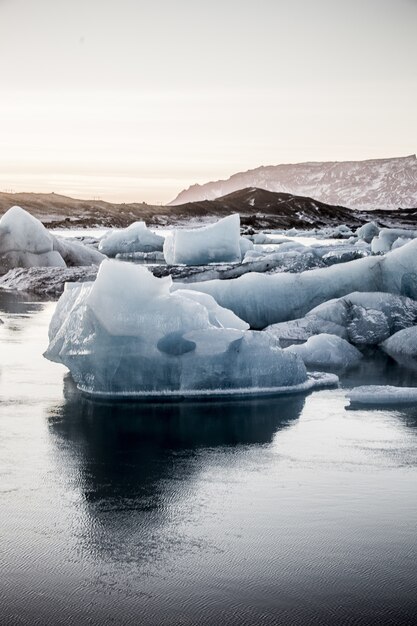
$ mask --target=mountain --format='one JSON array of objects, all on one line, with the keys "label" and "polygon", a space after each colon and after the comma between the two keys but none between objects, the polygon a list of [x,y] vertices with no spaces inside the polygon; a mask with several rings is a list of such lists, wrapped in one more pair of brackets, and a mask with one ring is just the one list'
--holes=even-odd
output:
[{"label": "mountain", "polygon": [[200,185],[196,184],[181,192],[169,205],[175,205],[204,200],[212,200],[241,189],[254,187],[275,192],[283,192],[301,196],[312,197],[327,204],[347,206],[360,210],[411,208],[417,208],[417,163],[416,154],[405,157],[357,161],[335,162],[312,162],[271,166],[264,166],[245,172],[235,174],[228,179]]},{"label": "mountain", "polygon": [[336,225],[346,223],[352,226],[358,226],[368,219],[361,214],[345,207],[329,205],[307,197],[302,197],[284,193],[278,193],[256,188],[249,188],[236,191],[214,200],[204,200],[168,207],[171,216],[175,215],[177,219],[183,220],[199,217],[220,217],[239,212],[242,225],[257,228],[306,228]]}]

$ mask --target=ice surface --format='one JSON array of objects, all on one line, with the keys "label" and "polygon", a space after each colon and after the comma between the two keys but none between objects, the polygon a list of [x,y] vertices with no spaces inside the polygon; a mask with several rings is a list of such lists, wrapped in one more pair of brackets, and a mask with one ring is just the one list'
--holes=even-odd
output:
[{"label": "ice surface", "polygon": [[164,242],[164,238],[148,229],[144,221],[139,221],[132,224],[127,229],[109,231],[99,242],[99,251],[110,257],[115,257],[118,253],[151,252],[162,251]]},{"label": "ice surface", "polygon": [[319,334],[308,339],[306,343],[299,345],[293,345],[285,349],[286,352],[290,352],[300,356],[307,367],[338,368],[348,368],[354,366],[361,360],[362,356],[361,352],[342,338],[338,336],[330,334]]},{"label": "ice surface", "polygon": [[413,241],[383,256],[373,256],[345,263],[295,274],[282,273],[273,275],[247,274],[236,279],[228,281],[215,280],[181,285],[181,288],[187,288],[211,294],[220,305],[232,310],[241,318],[248,322],[252,328],[264,328],[269,325],[302,317],[316,306],[331,299],[347,295],[354,291],[367,292],[385,292],[405,295],[417,299],[417,240]]},{"label": "ice surface", "polygon": [[240,243],[240,219],[238,213],[224,218],[213,224],[191,230],[187,229],[178,229],[171,232],[167,235],[164,245],[164,253],[165,259],[168,264],[202,265],[210,263],[233,262],[240,262],[242,257]]},{"label": "ice surface", "polygon": [[276,341],[265,333],[247,330],[247,324],[221,307],[209,296],[195,292],[170,291],[171,278],[157,279],[143,267],[105,260],[101,265],[95,282],[69,286],[60,299],[51,322],[49,334],[50,343],[45,356],[68,367],[78,385],[88,393],[116,395],[176,395],[213,392],[230,393],[245,390],[290,390],[305,389],[317,383],[309,381],[304,364],[299,357],[281,350]]},{"label": "ice surface", "polygon": [[35,293],[42,296],[55,297],[63,293],[65,283],[69,282],[88,281],[94,280],[97,272],[97,266],[93,266],[71,267],[67,268],[47,267],[16,268],[12,269],[5,275],[0,278],[0,288],[2,289]]},{"label": "ice surface", "polygon": [[15,267],[31,267],[35,266],[56,267],[65,267],[65,263],[60,254],[53,249],[53,238],[44,227],[41,222],[19,207],[15,205],[5,213],[0,220],[0,273],[4,273]]},{"label": "ice surface", "polygon": [[417,388],[411,387],[403,387],[370,385],[372,386],[360,386],[352,389],[347,395],[348,398],[353,405],[357,405],[384,406],[389,405],[412,404],[417,403]]}]

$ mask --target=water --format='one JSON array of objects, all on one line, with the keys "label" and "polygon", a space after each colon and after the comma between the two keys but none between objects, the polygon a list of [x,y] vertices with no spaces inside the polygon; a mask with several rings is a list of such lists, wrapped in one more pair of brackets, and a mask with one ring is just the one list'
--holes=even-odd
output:
[{"label": "water", "polygon": [[[0,297],[0,355],[0,624],[105,624],[200,625],[416,624],[417,409],[348,411],[343,389],[321,391],[305,396],[232,402],[138,405],[95,404],[80,397],[62,366],[47,362],[41,355],[47,344],[47,326],[55,304],[26,301],[4,293]],[[345,385],[405,380],[403,371],[380,359],[374,366],[370,360],[343,380]]]}]

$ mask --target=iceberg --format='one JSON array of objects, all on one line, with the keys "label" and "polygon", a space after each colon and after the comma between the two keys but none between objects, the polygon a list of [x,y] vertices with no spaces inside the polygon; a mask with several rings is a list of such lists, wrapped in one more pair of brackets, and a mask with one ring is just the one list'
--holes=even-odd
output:
[{"label": "iceberg", "polygon": [[77,266],[99,265],[105,257],[95,249],[79,242],[55,236],[48,232],[40,221],[18,206],[14,206],[5,213],[0,220],[0,274],[4,274],[12,269],[19,268],[47,267],[62,268]]},{"label": "iceberg", "polygon": [[162,251],[164,242],[164,238],[148,229],[143,221],[133,222],[128,228],[120,230],[112,230],[102,237],[99,243],[99,251],[110,257],[114,257],[118,254],[135,253],[139,252],[143,253],[158,252]]},{"label": "iceberg", "polygon": [[189,284],[178,284],[176,288],[186,288],[204,292],[213,296],[220,305],[233,311],[241,318],[248,322],[253,329],[262,329],[269,325],[303,317],[316,306],[331,299],[342,297],[356,291],[363,292],[384,292],[417,298],[417,241],[413,240],[407,244],[382,256],[372,256],[324,268],[314,269],[297,274],[282,273],[271,275],[265,275],[250,273],[229,281],[214,280]]},{"label": "iceberg", "polygon": [[360,239],[361,239],[367,243],[371,243],[374,237],[376,237],[379,235],[380,229],[376,222],[372,221],[366,223],[361,226],[356,230],[355,235]]},{"label": "iceberg", "polygon": [[344,339],[338,336],[324,333],[311,337],[303,344],[289,346],[284,350],[300,356],[307,367],[332,368],[349,368],[357,365],[362,358],[362,353]]},{"label": "iceberg", "polygon": [[241,242],[240,233],[240,218],[238,214],[233,214],[214,223],[200,228],[192,229],[179,229],[169,232],[166,238],[163,249],[166,262],[170,265],[180,264],[191,265],[205,265],[211,263],[240,262],[244,251],[247,246]]},{"label": "iceberg", "polygon": [[27,268],[36,266],[51,267],[66,267],[65,262],[60,254],[54,248],[54,240],[40,221],[18,206],[14,206],[5,213],[0,220],[0,273],[5,273],[10,269],[17,267]]},{"label": "iceberg", "polygon": [[400,330],[387,339],[381,344],[381,348],[390,356],[399,363],[407,367],[411,367],[413,370],[417,369],[417,326],[411,326],[411,327]]},{"label": "iceberg", "polygon": [[248,325],[233,313],[218,305],[210,295],[179,290],[171,293],[171,277],[157,279],[144,267],[109,260],[102,262],[95,283],[68,284],[58,303],[49,328],[49,346],[45,354],[47,358],[67,366],[79,388],[85,393],[96,396],[123,397],[169,397],[173,396],[292,392],[302,391],[326,384],[335,384],[337,378],[308,376],[303,361],[296,355],[281,350],[277,342],[264,333],[248,330]]}]

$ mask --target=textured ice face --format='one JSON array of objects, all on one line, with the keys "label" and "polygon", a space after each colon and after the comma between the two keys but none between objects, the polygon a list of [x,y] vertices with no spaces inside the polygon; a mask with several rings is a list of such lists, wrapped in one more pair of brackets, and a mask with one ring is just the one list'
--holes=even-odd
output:
[{"label": "textured ice face", "polygon": [[193,265],[203,265],[211,263],[230,262],[240,262],[242,257],[240,237],[240,219],[238,214],[234,214],[207,226],[190,230],[186,229],[180,229],[170,232],[166,237],[163,250],[166,262],[170,265],[178,264]]},{"label": "textured ice face", "polygon": [[158,235],[147,228],[145,222],[141,221],[132,224],[126,229],[111,231],[100,240],[99,247],[100,252],[110,257],[114,257],[118,254],[123,254],[139,252],[148,253],[162,250],[164,242],[164,237]]},{"label": "textured ice face", "polygon": [[264,333],[248,331],[248,325],[231,312],[218,305],[210,295],[193,292],[170,292],[171,278],[157,279],[143,267],[112,261],[103,261],[95,282],[68,287],[59,301],[50,325],[50,343],[45,356],[68,367],[79,386],[92,393],[125,394],[158,394],[197,391],[290,387],[304,384],[307,379],[305,366],[299,357],[282,351],[275,340]]},{"label": "textured ice face", "polygon": [[417,302],[407,297],[386,293],[375,292],[367,293],[356,292],[341,298],[331,300],[320,305],[312,310],[303,318],[280,323],[269,326],[264,330],[286,345],[306,340],[310,337],[322,333],[330,333],[341,337],[356,345],[378,345],[391,335],[404,328],[414,325],[417,321]]}]

